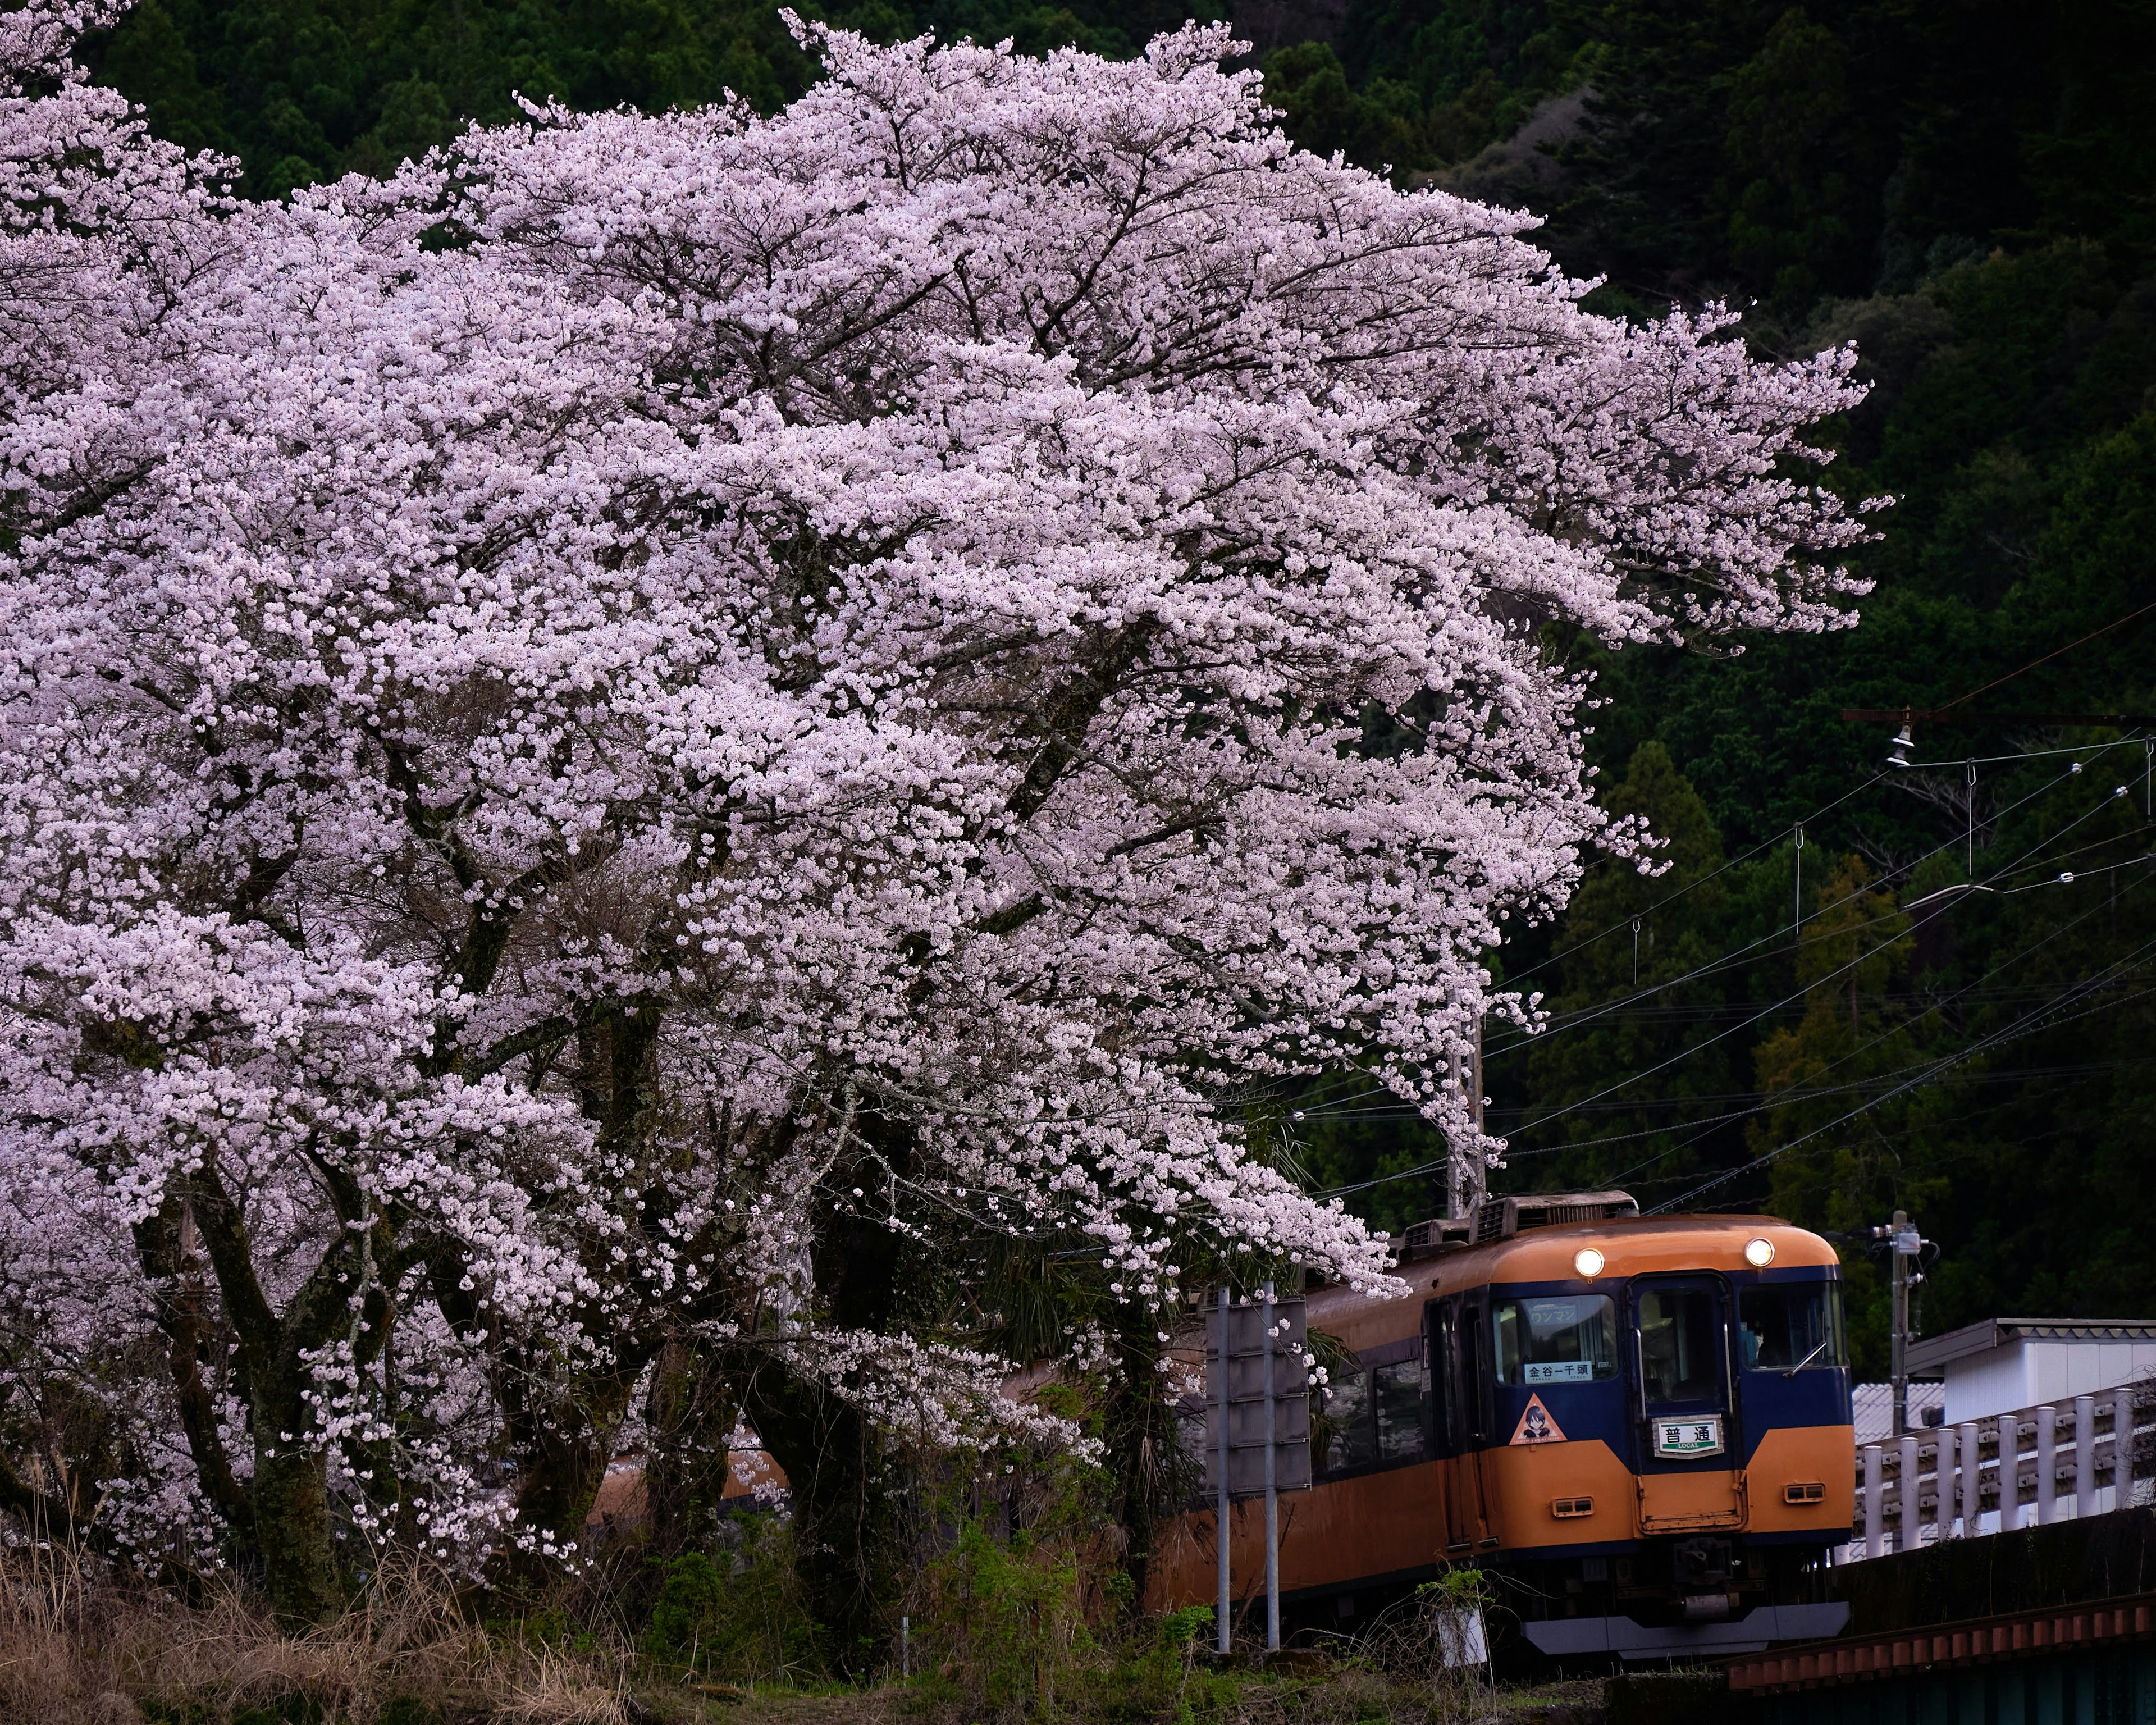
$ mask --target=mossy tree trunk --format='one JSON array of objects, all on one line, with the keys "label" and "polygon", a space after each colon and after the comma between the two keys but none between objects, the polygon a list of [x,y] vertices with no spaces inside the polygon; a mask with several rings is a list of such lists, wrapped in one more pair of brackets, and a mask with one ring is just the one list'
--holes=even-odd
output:
[{"label": "mossy tree trunk", "polygon": [[761,1440],[788,1476],[796,1569],[805,1606],[825,1634],[829,1657],[841,1675],[864,1676],[883,1665],[895,1613],[901,1544],[891,1461],[878,1432],[855,1408],[775,1360],[766,1360],[751,1374],[745,1389],[744,1409]]},{"label": "mossy tree trunk", "polygon": [[[322,1624],[343,1607],[326,1443],[307,1396],[315,1385],[308,1360],[342,1340],[362,1371],[378,1357],[393,1316],[383,1290],[400,1279],[409,1261],[397,1255],[388,1223],[368,1208],[356,1183],[320,1158],[316,1166],[345,1225],[280,1313],[272,1308],[257,1273],[253,1243],[242,1204],[225,1189],[210,1158],[201,1165],[175,1183],[161,1209],[135,1229],[137,1255],[155,1292],[157,1318],[168,1341],[168,1360],[199,1484],[236,1536],[260,1558],[268,1599],[279,1620],[293,1628]],[[253,1479],[242,1483],[233,1467],[204,1373],[217,1333],[204,1269],[205,1258],[223,1320],[238,1343],[234,1378],[248,1406],[254,1453]]]},{"label": "mossy tree trunk", "polygon": [[735,1400],[728,1377],[709,1352],[687,1337],[675,1337],[664,1344],[654,1362],[646,1402],[647,1457],[644,1477],[648,1539],[653,1555],[668,1558],[691,1548],[713,1530],[729,1475],[728,1440],[735,1421]]}]

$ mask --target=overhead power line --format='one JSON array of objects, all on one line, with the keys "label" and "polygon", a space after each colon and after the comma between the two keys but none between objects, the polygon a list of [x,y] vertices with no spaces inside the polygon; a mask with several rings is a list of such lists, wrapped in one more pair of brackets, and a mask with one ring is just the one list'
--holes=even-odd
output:
[{"label": "overhead power line", "polygon": [[2143,725],[2156,723],[2156,717],[2146,715],[2096,714],[1981,714],[1957,712],[1964,704],[2105,634],[2156,609],[2156,602],[2151,602],[1964,694],[1936,709],[1921,710],[1907,706],[1894,709],[1845,709],[1840,715],[1845,721],[1920,722],[1951,724],[2015,723],[2045,725]]},{"label": "overhead power line", "polygon": [[[1720,972],[1753,958],[1779,954],[1787,949],[1782,944],[1788,930],[1778,929],[1676,976],[1658,979],[1599,1006],[1585,1009],[1550,1027],[1527,1033],[1488,1050],[1485,1059],[1496,1059],[1522,1048],[1546,1044],[1550,1037],[1573,1029],[1630,1004]],[[1897,867],[1887,875],[1819,908],[1814,916],[1823,916],[1866,894],[1878,892],[1962,842],[1957,839],[1949,840]],[[2078,774],[2079,767],[2063,773],[2000,810],[1993,818],[1995,823],[2048,793]],[[2108,803],[2098,803],[1990,876],[1986,885],[2018,867],[2037,850],[2072,829]],[[1841,927],[1810,937],[1814,941],[1840,937],[1903,914],[1900,907],[1861,924]],[[2072,752],[2100,752],[2138,738],[2107,744],[2087,745]],[[1553,955],[1553,960],[1572,955],[1590,942]],[[1804,937],[1798,937],[1798,947],[1804,945]]]},{"label": "overhead power line", "polygon": [[[1758,1103],[1706,1121],[1688,1122],[1678,1127],[1649,1128],[1640,1132],[1556,1145],[1508,1149],[1508,1155],[1524,1158],[1543,1155],[1560,1154],[1568,1151],[1641,1137],[1658,1136],[1671,1130],[1691,1130],[1691,1136],[1623,1174],[1612,1177],[1613,1180],[1620,1181],[1700,1141],[1717,1127],[1733,1121],[1764,1112],[1792,1101],[1816,1098],[1788,1094],[1764,1096]],[[1970,983],[1942,998],[1919,1017],[1938,1012],[1969,998],[1988,998],[1983,993],[1984,985],[2010,968],[2034,956],[2055,941],[2063,937],[2091,917],[2102,913],[2107,906],[2097,905],[2048,931],[2040,938],[2006,957],[1999,960]],[[1424,1178],[1448,1165],[1445,1160],[1435,1160],[1403,1169],[1328,1189],[1317,1195],[1331,1197],[1344,1196],[1412,1178]],[[1890,1027],[1861,1043],[1820,1069],[1820,1076],[1830,1073],[1890,1036],[1903,1033],[1911,1027],[1905,1023]],[[2061,993],[2044,995],[2035,1012],[2024,1016],[2018,1023],[2027,1023],[2044,1012],[2071,998],[2084,984],[2076,982]],[[1856,1089],[1863,1083],[1876,1082],[1907,1072],[1916,1071],[1920,1076],[1912,1082],[1922,1082],[1922,1074],[1935,1068],[1943,1069],[1940,1061],[1927,1061],[1845,1087]],[[1943,1059],[1948,1064],[1968,1057],[1989,1045],[1980,1044]],[[1911,1086],[1902,1084],[1864,1106],[1867,1108],[1886,1101]],[[1559,1117],[1569,1110],[1559,1110],[1544,1117],[1535,1124],[1545,1123],[1549,1119]],[[1834,973],[1812,984],[1815,988],[1822,986],[1838,973]],[[1598,1097],[1609,1094],[1622,1085],[1596,1093]],[[1740,1168],[1731,1171],[1732,1175],[1746,1171]],[[1529,1128],[1515,1128],[1516,1133]]]},{"label": "overhead power line", "polygon": [[2155,937],[2133,952],[2066,991],[2054,1005],[2037,1008],[2004,1029],[1940,1059],[1928,1070],[1830,1121],[1739,1166],[1723,1172],[1645,1213],[1652,1214],[1666,1214],[1707,1192],[1758,1168],[1868,1112],[1898,1096],[1922,1086],[1933,1076],[2020,1035],[2045,1027],[2043,1021],[2060,1007],[2082,999],[2138,965],[2144,955],[2156,950]]}]

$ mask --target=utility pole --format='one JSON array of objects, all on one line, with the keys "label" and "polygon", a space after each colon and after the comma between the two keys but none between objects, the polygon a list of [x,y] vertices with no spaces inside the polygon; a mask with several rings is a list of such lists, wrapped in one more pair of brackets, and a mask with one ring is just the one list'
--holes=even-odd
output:
[{"label": "utility pole", "polygon": [[1453,1142],[1448,1159],[1448,1215],[1455,1219],[1472,1218],[1486,1197],[1487,1168],[1481,1148],[1484,1122],[1482,1062],[1482,1026],[1478,1015],[1471,1071],[1461,1050],[1455,1048],[1450,1059],[1453,1081],[1468,1100],[1472,1132],[1469,1142]]},{"label": "utility pole", "polygon": [[1907,1352],[1911,1336],[1910,1296],[1912,1286],[1923,1279],[1916,1266],[1925,1243],[1903,1210],[1897,1209],[1890,1224],[1872,1229],[1873,1238],[1890,1243],[1892,1255],[1891,1378],[1892,1404],[1892,1435],[1898,1438],[1908,1431]]}]

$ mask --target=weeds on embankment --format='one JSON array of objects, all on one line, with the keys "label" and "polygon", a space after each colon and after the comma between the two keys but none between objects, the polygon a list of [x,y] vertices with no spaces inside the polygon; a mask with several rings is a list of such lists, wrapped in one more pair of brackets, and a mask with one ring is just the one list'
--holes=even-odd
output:
[{"label": "weeds on embankment", "polygon": [[259,1604],[234,1589],[190,1606],[47,1545],[0,1549],[0,1719],[30,1725],[1471,1725],[1524,1711],[1458,1662],[1466,1616],[1481,1605],[1471,1575],[1426,1589],[1355,1643],[1276,1663],[1211,1657],[1212,1614],[1204,1607],[1147,1620],[1086,1574],[1069,1544],[966,1529],[943,1559],[921,1573],[908,1599],[910,1672],[857,1686],[834,1682],[792,1594],[783,1524],[746,1528],[733,1546],[654,1568],[634,1615],[621,1609],[622,1592],[594,1589],[501,1617],[475,1612],[440,1576],[420,1569],[372,1577],[351,1610],[332,1625],[300,1635],[280,1633]]}]

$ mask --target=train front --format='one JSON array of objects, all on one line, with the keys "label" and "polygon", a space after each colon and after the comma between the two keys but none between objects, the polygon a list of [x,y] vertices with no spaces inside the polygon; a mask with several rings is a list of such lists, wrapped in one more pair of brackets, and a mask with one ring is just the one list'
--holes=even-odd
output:
[{"label": "train front", "polygon": [[1458,1278],[1440,1274],[1425,1330],[1453,1430],[1430,1434],[1451,1456],[1449,1557],[1491,1562],[1515,1584],[1507,1589],[1526,1639],[1547,1656],[1644,1657],[1733,1651],[1837,1631],[1847,1609],[1822,1598],[1824,1553],[1849,1537],[1854,1504],[1854,1433],[1835,1253],[1819,1236],[1770,1219],[1712,1217],[1626,1220],[1524,1231],[1493,1251],[1460,1254]]}]

